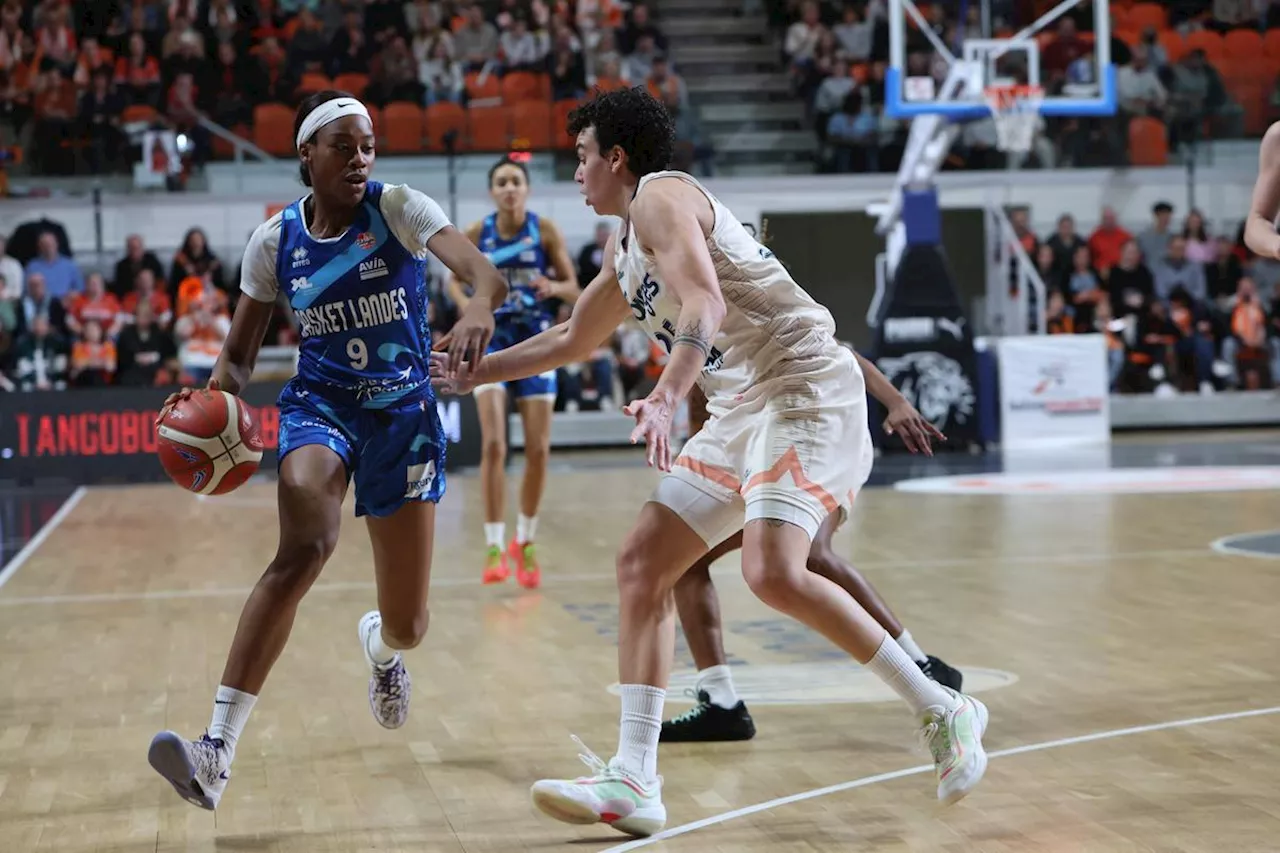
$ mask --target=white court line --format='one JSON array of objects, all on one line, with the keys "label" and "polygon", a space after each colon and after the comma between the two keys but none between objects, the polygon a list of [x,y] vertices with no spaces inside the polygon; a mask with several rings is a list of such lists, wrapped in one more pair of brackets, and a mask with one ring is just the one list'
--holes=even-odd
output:
[{"label": "white court line", "polygon": [[87,487],[81,486],[75,489],[54,514],[13,558],[0,569],[0,587],[4,586],[18,570],[35,552],[72,511],[87,492]]},{"label": "white court line", "polygon": [[[649,837],[643,838],[605,849],[600,853],[620,853],[648,846],[701,829],[771,809],[832,794],[933,771],[934,767],[930,764],[864,777],[851,781],[775,799],[731,811],[669,829]],[[1069,746],[1165,730],[1275,714],[1280,713],[1280,706],[1242,711],[1118,729],[1036,743],[989,752],[988,759],[1043,751]]]},{"label": "white court line", "polygon": [[[1214,557],[1214,552],[1204,548],[1195,549],[1107,552],[1088,554],[1005,555],[933,560],[861,561],[855,563],[864,570],[945,568],[971,565],[1013,564],[1027,565],[1107,562],[1113,560],[1176,558],[1192,556]],[[23,597],[0,597],[0,608],[8,606],[110,603],[231,597],[242,598],[252,592],[252,587],[221,587],[112,593],[51,595]],[[546,573],[543,578],[543,587],[572,584],[614,582],[614,572],[595,573],[564,574]],[[308,594],[372,590],[376,586],[371,582],[316,583]],[[432,579],[431,589],[479,587],[479,580],[473,577],[448,577]],[[736,577],[741,573],[734,566],[712,570],[712,577]]]},{"label": "white court line", "polygon": [[1210,543],[1210,548],[1217,553],[1232,556],[1241,556],[1264,560],[1273,560],[1280,559],[1280,554],[1270,554],[1258,551],[1253,551],[1228,544],[1228,540],[1242,537],[1280,534],[1280,530],[1267,530],[1233,534],[1219,538]]}]

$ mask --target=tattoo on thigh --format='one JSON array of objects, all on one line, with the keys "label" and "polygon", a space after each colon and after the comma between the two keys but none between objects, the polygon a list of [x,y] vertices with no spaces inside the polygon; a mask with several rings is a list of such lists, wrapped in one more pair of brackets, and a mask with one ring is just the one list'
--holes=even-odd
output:
[{"label": "tattoo on thigh", "polygon": [[783,526],[789,522],[778,519],[768,518],[764,519],[767,525],[772,528],[779,528]]}]

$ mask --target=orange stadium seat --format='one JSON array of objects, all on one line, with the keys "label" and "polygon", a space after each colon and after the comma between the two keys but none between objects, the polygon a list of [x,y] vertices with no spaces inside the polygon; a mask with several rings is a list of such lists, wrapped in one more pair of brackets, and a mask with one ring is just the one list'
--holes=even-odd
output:
[{"label": "orange stadium seat", "polygon": [[132,105],[124,109],[121,115],[121,119],[123,123],[147,122],[155,120],[159,115],[154,108],[144,105]]},{"label": "orange stadium seat", "polygon": [[268,153],[277,156],[291,156],[296,152],[292,136],[294,111],[284,105],[270,103],[260,105],[254,108],[253,132],[253,143]]},{"label": "orange stadium seat", "polygon": [[460,152],[469,150],[467,111],[461,105],[451,102],[438,102],[427,107],[423,116],[424,136],[428,140],[427,147],[429,151],[440,153],[446,150],[445,142],[447,135],[451,132],[455,133],[455,151]]},{"label": "orange stadium seat", "polygon": [[549,102],[541,100],[528,100],[517,103],[512,109],[512,147],[524,150],[545,150],[552,147],[553,131],[553,111]]},{"label": "orange stadium seat", "polygon": [[468,110],[469,118],[470,143],[472,150],[479,152],[498,152],[505,151],[510,147],[511,133],[511,117],[510,108],[503,106],[473,107]]},{"label": "orange stadium seat", "polygon": [[420,153],[423,149],[422,131],[423,125],[423,109],[414,103],[398,102],[389,104],[383,111],[384,135],[385,141],[384,146],[387,153],[398,154]]},{"label": "orange stadium seat", "polygon": [[1261,56],[1263,52],[1263,38],[1257,31],[1246,29],[1236,29],[1227,33],[1223,40],[1226,56],[1234,60],[1247,59]]},{"label": "orange stadium seat", "polygon": [[1199,49],[1203,51],[1208,59],[1215,60],[1226,55],[1226,49],[1223,37],[1216,32],[1209,30],[1197,30],[1188,34],[1184,40],[1188,51]]},{"label": "orange stadium seat", "polygon": [[[219,136],[214,135],[212,143],[213,156],[217,159],[234,159],[235,147],[228,141]],[[244,139],[249,139],[252,132],[250,126],[243,124],[238,124],[228,129],[231,133]]]},{"label": "orange stadium seat", "polygon": [[1131,120],[1129,127],[1129,151],[1130,161],[1133,166],[1165,166],[1168,161],[1168,145],[1166,125],[1157,119],[1146,117],[1138,117]]},{"label": "orange stadium seat", "polygon": [[1172,64],[1181,60],[1189,50],[1186,40],[1177,31],[1166,30],[1159,33],[1158,39],[1159,43],[1165,50],[1168,62]]},{"label": "orange stadium seat", "polygon": [[473,73],[466,74],[464,79],[466,92],[470,101],[485,100],[493,99],[495,103],[502,98],[501,79],[493,74]]},{"label": "orange stadium seat", "polygon": [[569,115],[577,106],[579,102],[574,99],[565,99],[554,102],[552,109],[552,136],[554,147],[563,150],[573,150],[576,144],[576,138],[569,134],[566,129]]},{"label": "orange stadium seat", "polygon": [[302,75],[296,91],[300,96],[304,96],[314,93],[334,88],[333,81],[326,75],[318,73],[310,72]]},{"label": "orange stadium seat", "polygon": [[550,80],[548,75],[526,72],[512,72],[505,75],[501,81],[501,97],[506,105],[513,106],[523,101],[530,100],[550,101]]},{"label": "orange stadium seat", "polygon": [[348,92],[357,97],[363,97],[368,85],[368,75],[356,73],[349,73],[339,75],[333,79],[333,88],[339,90]]},{"label": "orange stadium seat", "polygon": [[1128,26],[1141,30],[1152,26],[1158,31],[1167,28],[1167,14],[1163,5],[1155,2],[1136,3],[1129,9],[1127,17]]},{"label": "orange stadium seat", "polygon": [[1263,53],[1269,57],[1280,57],[1280,29],[1271,29],[1266,31],[1263,37]]}]

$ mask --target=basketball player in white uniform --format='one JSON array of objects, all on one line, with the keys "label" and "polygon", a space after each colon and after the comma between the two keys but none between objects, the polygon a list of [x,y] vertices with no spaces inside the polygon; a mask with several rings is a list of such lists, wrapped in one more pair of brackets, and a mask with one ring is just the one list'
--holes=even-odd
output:
[{"label": "basketball player in white uniform", "polygon": [[1280,122],[1271,125],[1261,141],[1259,157],[1259,173],[1254,187],[1250,211],[1246,221],[1244,240],[1249,249],[1259,256],[1274,260],[1280,260],[1280,236],[1277,232],[1276,221],[1280,211]]},{"label": "basketball player in white uniform", "polygon": [[[741,528],[743,577],[762,601],[818,631],[873,671],[900,695],[920,722],[936,763],[939,800],[954,803],[976,786],[987,766],[981,740],[988,716],[982,703],[930,681],[876,621],[836,584],[805,569],[811,540],[830,512],[846,512],[870,471],[873,456],[862,375],[854,356],[835,341],[833,317],[794,282],[782,265],[719,202],[686,173],[662,171],[672,155],[672,123],[664,107],[639,88],[600,94],[570,115],[569,132],[577,135],[577,183],[596,214],[621,216],[623,224],[604,252],[604,268],[582,295],[570,320],[511,348],[485,356],[472,378],[443,377],[441,386],[459,393],[477,383],[511,380],[581,360],[610,337],[622,318],[633,316],[671,355],[654,392],[624,409],[638,421],[632,441],[645,440],[648,463],[666,472],[618,553],[621,731],[616,755],[607,763],[582,747],[592,775],[574,780],[543,780],[533,785],[533,802],[548,815],[570,823],[604,822],[635,836],[660,831],[667,820],[656,763],[666,686],[674,650],[673,588],[680,575],[710,548]],[[670,439],[673,415],[696,381],[704,389],[712,420],[671,460]]]}]

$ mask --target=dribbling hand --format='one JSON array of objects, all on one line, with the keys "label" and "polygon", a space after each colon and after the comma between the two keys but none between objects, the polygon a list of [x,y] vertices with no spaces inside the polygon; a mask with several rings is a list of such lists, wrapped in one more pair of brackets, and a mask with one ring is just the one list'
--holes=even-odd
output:
[{"label": "dribbling hand", "polygon": [[631,435],[631,441],[633,445],[643,439],[646,446],[646,460],[648,465],[665,472],[671,470],[670,436],[673,422],[675,406],[673,401],[661,393],[653,392],[646,399],[634,401],[623,409],[624,414],[636,418],[637,424]]},{"label": "dribbling hand", "polygon": [[[169,395],[164,402],[155,421],[157,428],[167,415],[179,402],[190,398],[195,389],[188,387],[183,387],[182,389]],[[220,383],[215,379],[210,379],[206,387],[207,390],[220,390]]]},{"label": "dribbling hand", "polygon": [[947,437],[926,419],[908,402],[904,398],[890,409],[883,428],[887,435],[899,435],[907,449],[912,453],[923,453],[927,456],[933,456],[932,439],[945,441]]}]

